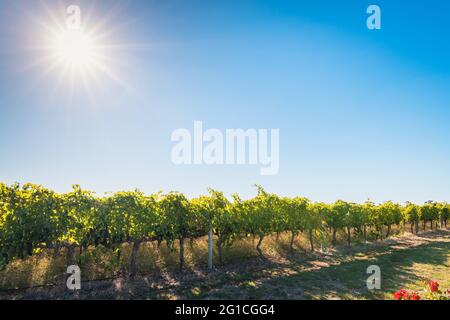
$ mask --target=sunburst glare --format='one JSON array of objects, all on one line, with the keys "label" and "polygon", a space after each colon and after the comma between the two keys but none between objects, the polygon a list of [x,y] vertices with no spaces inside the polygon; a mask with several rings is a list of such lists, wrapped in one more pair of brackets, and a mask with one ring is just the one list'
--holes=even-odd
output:
[{"label": "sunburst glare", "polygon": [[114,83],[129,92],[130,88],[119,73],[124,51],[128,48],[124,43],[118,44],[115,32],[118,28],[110,24],[116,12],[111,11],[101,16],[95,15],[92,9],[86,12],[79,10],[80,19],[78,28],[71,28],[68,22],[70,11],[60,3],[58,7],[45,7],[46,14],[32,17],[38,32],[38,36],[34,37],[34,58],[31,63],[33,68],[39,68],[40,78],[51,76],[54,82],[54,92],[67,92],[71,94],[82,91],[92,100],[98,96],[98,90],[107,90],[108,82]]},{"label": "sunburst glare", "polygon": [[86,70],[94,68],[99,63],[95,61],[99,58],[99,49],[92,36],[79,30],[66,30],[54,35],[49,47],[51,53],[54,57],[55,61],[63,67],[68,68],[72,71],[79,71],[82,69],[86,69]]}]

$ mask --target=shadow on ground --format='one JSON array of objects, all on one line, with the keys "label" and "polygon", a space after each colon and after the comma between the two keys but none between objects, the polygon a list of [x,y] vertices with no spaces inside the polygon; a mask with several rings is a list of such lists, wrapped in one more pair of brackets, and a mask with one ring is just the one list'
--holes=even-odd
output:
[{"label": "shadow on ground", "polygon": [[[381,299],[390,297],[390,293],[404,287],[413,289],[420,286],[422,281],[429,278],[438,279],[446,287],[450,287],[450,231],[434,231],[415,236],[407,236],[390,239],[384,242],[367,244],[362,243],[349,247],[344,246],[322,253],[307,253],[300,250],[284,256],[280,259],[266,259],[252,258],[240,261],[235,264],[221,266],[212,272],[208,272],[204,269],[195,270],[191,269],[183,273],[175,272],[162,272],[139,277],[132,282],[124,278],[96,281],[84,282],[81,290],[75,293],[69,291],[63,286],[43,287],[17,291],[0,291],[0,298],[6,299],[183,299]],[[382,286],[381,290],[371,291],[367,289],[366,280],[370,276],[366,272],[368,265],[377,265],[381,268]]]}]

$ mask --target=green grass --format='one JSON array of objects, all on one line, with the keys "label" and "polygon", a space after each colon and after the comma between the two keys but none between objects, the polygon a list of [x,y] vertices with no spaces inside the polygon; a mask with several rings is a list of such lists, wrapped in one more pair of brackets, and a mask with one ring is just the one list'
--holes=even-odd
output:
[{"label": "green grass", "polygon": [[[412,247],[400,247],[396,248],[385,245],[376,246],[360,247],[352,253],[338,254],[332,265],[308,270],[308,261],[301,264],[294,263],[284,270],[273,269],[273,275],[264,271],[250,274],[248,279],[236,281],[218,288],[213,289],[195,297],[201,299],[318,299],[390,299],[393,291],[402,288],[419,291],[424,288],[424,282],[431,279],[438,280],[443,288],[450,288],[450,244],[447,233],[447,238],[437,239]],[[366,270],[368,266],[374,264],[381,268],[382,278],[382,290],[368,290],[366,284],[367,275]]]}]

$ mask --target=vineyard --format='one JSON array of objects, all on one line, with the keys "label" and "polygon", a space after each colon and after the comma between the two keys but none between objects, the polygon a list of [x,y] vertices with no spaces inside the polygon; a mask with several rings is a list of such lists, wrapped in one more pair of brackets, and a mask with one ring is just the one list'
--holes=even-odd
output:
[{"label": "vineyard", "polygon": [[350,246],[353,241],[378,241],[390,237],[395,229],[404,229],[406,225],[411,233],[416,233],[420,230],[446,228],[450,210],[450,205],[446,203],[427,202],[423,205],[408,203],[402,205],[391,202],[376,204],[368,201],[362,204],[351,203],[339,200],[331,204],[314,203],[302,197],[287,198],[266,192],[262,187],[257,186],[257,195],[245,201],[235,194],[231,201],[221,192],[210,189],[209,194],[192,199],[186,198],[183,194],[175,192],[146,195],[139,191],[119,192],[109,196],[100,197],[75,185],[70,193],[60,194],[38,185],[0,184],[0,270],[14,259],[23,259],[44,250],[65,251],[68,265],[76,264],[75,257],[76,250],[80,253],[101,246],[112,252],[115,256],[120,257],[122,246],[126,243],[132,247],[128,262],[128,271],[131,278],[137,274],[136,258],[143,243],[152,242],[160,246],[163,242],[170,248],[179,250],[179,269],[183,269],[185,262],[185,246],[187,241],[202,238],[212,232],[218,254],[216,264],[223,264],[223,251],[226,247],[231,250],[235,241],[251,237],[256,240],[254,250],[264,258],[263,243],[265,239],[274,235],[289,234],[289,249],[295,251],[295,240],[302,233],[309,241],[309,250],[314,251],[317,244],[336,246],[338,241],[337,234],[345,234],[345,243]]}]

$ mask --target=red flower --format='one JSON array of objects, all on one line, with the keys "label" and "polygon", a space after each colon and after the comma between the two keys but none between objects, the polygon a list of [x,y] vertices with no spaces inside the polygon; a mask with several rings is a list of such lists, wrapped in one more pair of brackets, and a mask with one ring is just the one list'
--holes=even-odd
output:
[{"label": "red flower", "polygon": [[402,296],[399,291],[395,292],[393,294],[393,299],[396,300],[401,300]]},{"label": "red flower", "polygon": [[446,300],[450,298],[450,289],[439,291],[439,286],[440,286],[438,282],[433,280],[426,283],[430,292],[434,293],[436,294],[425,294],[422,298],[418,292],[410,292],[404,289],[399,290],[393,293],[393,300],[422,300],[423,297],[426,300],[437,300],[442,299]]},{"label": "red flower", "polygon": [[412,293],[410,297],[410,300],[421,300],[421,297],[416,293]]},{"label": "red flower", "polygon": [[393,298],[396,300],[409,300],[409,292],[403,289],[398,291],[393,294]]},{"label": "red flower", "polygon": [[429,282],[428,283],[428,288],[429,288],[431,292],[436,292],[439,288],[439,283],[436,281],[431,281]]}]

